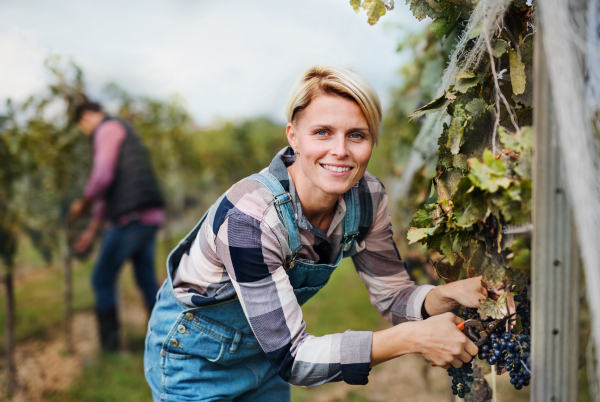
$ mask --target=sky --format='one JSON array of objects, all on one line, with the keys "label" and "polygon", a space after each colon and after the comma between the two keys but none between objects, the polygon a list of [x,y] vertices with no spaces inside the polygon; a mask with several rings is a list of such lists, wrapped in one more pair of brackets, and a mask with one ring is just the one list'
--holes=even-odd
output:
[{"label": "sky", "polygon": [[395,53],[399,38],[405,33],[423,30],[427,22],[418,22],[401,0],[396,0],[396,8],[385,15],[376,26],[369,26],[365,12],[356,15],[347,0],[251,0],[172,0],[84,1],[78,0],[3,0],[0,4],[0,102],[9,97],[19,102],[45,89],[49,78],[43,67],[44,60],[52,54],[70,57],[83,68],[91,97],[102,101],[102,88],[112,81],[133,94],[165,99],[176,94],[182,98],[198,124],[207,125],[219,120],[248,118],[259,115],[284,123],[283,105],[292,83],[308,67],[320,63],[350,66],[362,73],[372,84],[381,98],[384,108],[389,104],[389,90],[399,84],[398,69],[408,60],[407,55]]}]

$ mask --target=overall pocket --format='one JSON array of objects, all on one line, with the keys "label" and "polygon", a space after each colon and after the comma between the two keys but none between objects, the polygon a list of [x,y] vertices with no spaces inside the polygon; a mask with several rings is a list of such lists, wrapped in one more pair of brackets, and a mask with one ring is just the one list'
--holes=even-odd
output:
[{"label": "overall pocket", "polygon": [[258,342],[254,337],[232,329],[217,322],[192,312],[182,312],[164,340],[161,353],[162,386],[167,394],[186,395],[190,392],[190,383],[209,383],[213,380],[216,373],[224,371],[226,366],[232,366],[243,363],[245,359],[258,353],[263,353]]}]

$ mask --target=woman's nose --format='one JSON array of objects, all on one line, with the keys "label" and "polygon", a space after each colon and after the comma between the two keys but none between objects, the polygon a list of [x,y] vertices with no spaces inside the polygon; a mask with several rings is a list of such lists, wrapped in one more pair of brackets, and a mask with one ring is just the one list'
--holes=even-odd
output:
[{"label": "woman's nose", "polygon": [[333,147],[331,153],[340,159],[345,158],[348,154],[346,139],[344,135],[338,135],[335,139]]}]

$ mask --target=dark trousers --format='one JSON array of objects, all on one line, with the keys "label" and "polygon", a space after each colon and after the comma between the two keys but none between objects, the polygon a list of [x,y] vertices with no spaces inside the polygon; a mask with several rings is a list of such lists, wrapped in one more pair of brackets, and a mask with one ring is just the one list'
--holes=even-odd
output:
[{"label": "dark trousers", "polygon": [[154,271],[154,256],[156,240],[157,226],[143,225],[137,222],[132,222],[126,225],[113,227],[105,233],[99,257],[93,272],[92,283],[95,295],[97,309],[102,310],[114,309],[117,303],[116,296],[116,283],[120,269],[126,260],[132,259],[136,281],[143,294],[145,304],[149,311],[154,307],[158,288]]}]

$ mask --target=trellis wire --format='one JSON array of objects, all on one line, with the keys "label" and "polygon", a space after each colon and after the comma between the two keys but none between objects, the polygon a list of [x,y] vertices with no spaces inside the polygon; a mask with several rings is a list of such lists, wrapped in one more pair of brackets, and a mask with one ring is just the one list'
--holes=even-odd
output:
[{"label": "trellis wire", "polygon": [[[594,344],[600,345],[600,293],[596,290],[600,289],[600,270],[596,267],[600,257],[600,250],[597,246],[597,240],[600,236],[600,190],[597,145],[590,118],[590,110],[598,110],[600,105],[594,102],[593,98],[586,97],[586,85],[582,58],[575,44],[572,11],[568,0],[546,0],[538,3],[541,21],[544,26],[553,27],[543,31],[543,42],[547,56],[555,108],[559,129],[559,138],[565,166],[565,181],[568,197],[575,220],[577,233],[585,268],[588,303]],[[592,27],[588,31],[594,37],[587,40],[598,42],[598,31]],[[596,78],[600,64],[587,65]],[[597,7],[597,0],[587,0],[587,7]],[[600,361],[600,348],[596,348],[596,361]],[[586,56],[594,56],[592,52]]]}]

